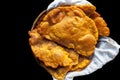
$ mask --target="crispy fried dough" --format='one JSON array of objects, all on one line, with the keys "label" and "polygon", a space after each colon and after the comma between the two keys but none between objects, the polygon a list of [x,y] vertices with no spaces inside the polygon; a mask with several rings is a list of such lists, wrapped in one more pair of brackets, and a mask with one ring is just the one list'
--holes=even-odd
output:
[{"label": "crispy fried dough", "polygon": [[104,17],[100,17],[102,16],[97,12],[96,11],[96,7],[93,5],[84,5],[82,6],[77,6],[81,9],[82,9],[87,16],[94,20],[95,23],[98,30],[99,35],[102,36],[109,36],[110,34],[110,30],[107,26],[107,24],[103,18]]},{"label": "crispy fried dough", "polygon": [[56,8],[51,10],[52,11],[47,12],[37,20],[41,20],[36,22],[37,23],[32,30],[28,33],[30,37],[29,39],[29,43],[34,54],[36,59],[40,62],[40,65],[44,67],[49,73],[57,79],[59,80],[63,80],[68,71],[72,71],[83,70],[91,61],[91,56],[93,56],[94,50],[98,40],[99,36],[109,36],[110,32],[105,21],[104,20],[100,15],[100,14],[96,12],[96,7],[92,5],[86,5],[82,6],[60,6]]},{"label": "crispy fried dough", "polygon": [[96,24],[99,34],[99,35],[104,36],[109,36],[110,34],[110,30],[107,26],[107,24],[103,18],[101,17],[96,17],[94,20],[94,21]]},{"label": "crispy fried dough", "polygon": [[30,33],[29,31],[29,34],[31,37],[29,40],[31,47],[32,51],[33,51],[36,58],[43,63],[42,66],[52,75],[56,78],[60,80],[62,80],[65,76],[68,71],[81,70],[84,68],[90,63],[91,59],[88,59],[82,56],[81,56],[74,51],[67,48],[59,45],[49,40],[41,38],[42,37],[38,34],[36,29],[32,30]]},{"label": "crispy fried dough", "polygon": [[[97,28],[93,20],[85,15],[85,14],[81,9],[76,7],[77,6],[70,6],[72,7],[66,6],[62,7],[59,7],[54,9],[46,14],[46,15],[43,19],[43,21],[40,25],[39,23],[38,29],[38,33],[39,33],[47,39],[51,40],[58,43],[59,44],[68,48],[69,48],[73,49],[80,54],[85,56],[89,56],[93,54],[94,49],[97,42],[98,37],[98,33]],[[88,44],[89,46],[89,47],[87,46]],[[85,43],[87,44],[84,44]]]}]

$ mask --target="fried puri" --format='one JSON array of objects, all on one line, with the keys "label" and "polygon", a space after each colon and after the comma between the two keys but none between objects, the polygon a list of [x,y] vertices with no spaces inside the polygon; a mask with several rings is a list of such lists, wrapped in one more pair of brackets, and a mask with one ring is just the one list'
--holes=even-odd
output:
[{"label": "fried puri", "polygon": [[96,46],[99,36],[109,36],[110,32],[105,21],[100,15],[100,14],[96,12],[96,7],[92,5],[85,5],[83,6],[60,6],[49,11],[44,13],[37,22],[37,26],[36,24],[33,29],[28,33],[30,37],[29,39],[29,43],[34,54],[36,59],[39,61],[40,65],[44,67],[49,73],[57,79],[59,80],[63,80],[66,74],[71,71],[79,71],[84,69],[91,61],[92,57],[94,54],[94,50]]}]

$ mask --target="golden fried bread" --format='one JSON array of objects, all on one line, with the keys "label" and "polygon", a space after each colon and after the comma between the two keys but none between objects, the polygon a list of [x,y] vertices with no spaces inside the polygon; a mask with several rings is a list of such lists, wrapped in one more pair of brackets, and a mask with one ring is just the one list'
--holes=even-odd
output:
[{"label": "golden fried bread", "polygon": [[29,40],[31,47],[32,51],[33,51],[35,56],[41,63],[44,68],[52,75],[56,78],[60,80],[62,80],[67,72],[70,71],[81,70],[84,68],[90,63],[91,59],[88,59],[82,56],[81,56],[74,51],[67,48],[59,45],[55,43],[52,41],[48,40],[44,38],[40,38],[42,37],[37,33],[37,29],[32,30],[30,33],[29,31],[29,34],[31,37]]},{"label": "golden fried bread", "polygon": [[107,28],[107,24],[102,17],[96,17],[94,20],[95,23],[97,27],[99,34],[99,35],[104,36],[109,36],[110,35],[110,31],[108,27]]},{"label": "golden fried bread", "polygon": [[29,39],[29,43],[33,52],[33,53],[38,61],[39,61],[41,66],[42,66],[53,76],[57,79],[59,80],[63,80],[66,74],[71,71],[83,70],[86,66],[88,66],[91,61],[91,59],[94,54],[94,50],[96,45],[99,38],[99,36],[109,36],[110,32],[109,28],[108,28],[106,23],[99,13],[96,12],[96,7],[92,5],[76,6],[72,6],[68,5],[70,6],[60,6],[51,10],[47,12],[39,18],[36,25],[35,24],[33,29],[28,33],[30,37]]},{"label": "golden fried bread", "polygon": [[[66,6],[62,7],[59,7],[49,12],[48,13],[43,19],[43,22],[37,27],[39,27],[38,32],[47,39],[51,40],[58,43],[59,44],[68,48],[74,49],[74,50],[80,54],[85,56],[89,56],[93,53],[98,37],[98,33],[97,28],[93,20],[85,15],[85,14],[81,9],[76,7],[77,6],[70,6],[72,7]],[[86,46],[89,45],[89,47]],[[87,44],[84,44],[85,43]]]},{"label": "golden fried bread", "polygon": [[107,24],[103,18],[104,17],[100,17],[102,16],[97,12],[96,11],[96,7],[93,5],[85,5],[81,6],[77,6],[84,11],[84,13],[94,21],[98,30],[99,35],[102,36],[109,36],[110,34],[110,30],[107,26]]},{"label": "golden fried bread", "polygon": [[110,30],[107,26],[107,23],[105,21],[97,11],[96,13],[96,7],[93,5],[81,5],[83,6],[78,6],[78,8],[82,9],[86,15],[92,19],[92,21],[93,19],[95,23],[98,30],[99,35],[102,36],[109,36],[110,34]]}]

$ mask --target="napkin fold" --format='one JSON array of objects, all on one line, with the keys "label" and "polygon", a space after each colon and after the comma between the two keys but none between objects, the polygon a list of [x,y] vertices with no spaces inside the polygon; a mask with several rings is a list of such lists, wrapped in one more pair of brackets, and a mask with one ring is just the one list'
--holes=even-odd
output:
[{"label": "napkin fold", "polygon": [[92,5],[89,1],[85,0],[54,0],[52,3],[51,2],[47,8],[47,12],[48,11],[52,9],[55,8],[60,5],[81,5],[88,4]]}]

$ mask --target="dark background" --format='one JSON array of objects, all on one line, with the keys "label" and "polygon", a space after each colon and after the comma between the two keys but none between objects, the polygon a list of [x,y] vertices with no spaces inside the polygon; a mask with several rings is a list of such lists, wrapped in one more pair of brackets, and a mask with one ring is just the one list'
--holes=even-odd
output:
[{"label": "dark background", "polygon": [[[12,33],[10,36],[8,32],[9,37],[10,37],[8,42],[10,43],[9,47],[12,52],[9,52],[8,50],[7,63],[5,68],[4,70],[8,71],[4,74],[7,75],[12,75],[8,77],[12,80],[14,79],[16,80],[20,79],[23,80],[25,79],[30,80],[28,79],[35,80],[52,80],[52,78],[49,74],[45,69],[38,65],[32,54],[28,41],[29,36],[28,35],[28,31],[30,30],[34,20],[39,14],[41,12],[45,9],[47,8],[47,6],[54,0],[33,0],[26,2],[20,0],[16,0],[18,1],[15,1],[7,7],[6,12],[8,13],[6,14],[10,13],[8,16],[10,17],[6,20],[12,22],[8,25],[12,25],[10,26],[6,26],[9,27],[8,30],[10,29],[10,33]],[[119,8],[116,4],[117,4],[117,2],[113,2],[113,0],[89,0],[92,4],[96,6],[97,10],[105,20],[107,23],[111,31],[110,37],[117,41],[120,45],[120,41],[119,24],[119,19],[117,15],[117,10],[118,12]],[[89,75],[79,77],[75,77],[74,80],[99,80],[120,79],[119,74],[118,76],[120,69],[120,54],[118,54],[118,55],[114,60],[103,66],[103,68]],[[8,76],[4,77],[5,78]]]}]

